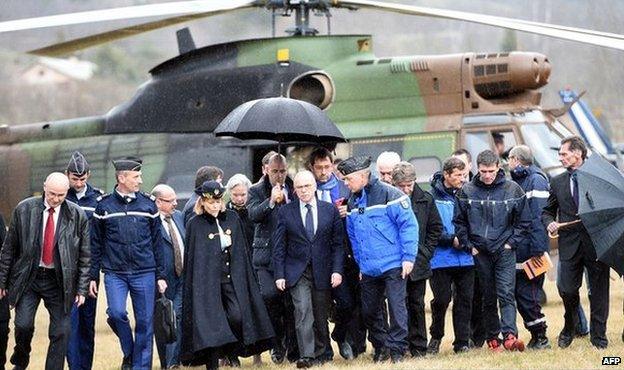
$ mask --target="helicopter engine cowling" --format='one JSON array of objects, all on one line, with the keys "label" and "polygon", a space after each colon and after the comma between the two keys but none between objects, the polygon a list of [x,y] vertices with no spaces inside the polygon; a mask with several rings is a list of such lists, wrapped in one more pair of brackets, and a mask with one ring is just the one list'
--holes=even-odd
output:
[{"label": "helicopter engine cowling", "polygon": [[472,60],[472,66],[471,70],[475,92],[485,99],[493,99],[507,96],[527,90],[535,90],[547,84],[551,70],[551,66],[547,57],[539,53],[521,52],[507,52],[505,53],[477,54]]}]

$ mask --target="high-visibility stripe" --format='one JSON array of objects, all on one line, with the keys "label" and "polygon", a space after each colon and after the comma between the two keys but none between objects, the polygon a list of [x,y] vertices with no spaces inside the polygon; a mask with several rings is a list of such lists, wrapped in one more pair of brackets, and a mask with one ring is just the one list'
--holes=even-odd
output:
[{"label": "high-visibility stripe", "polygon": [[534,326],[543,322],[546,322],[546,318],[545,317],[541,317],[543,318],[540,318],[530,322],[526,322],[525,324],[527,327]]},{"label": "high-visibility stripe", "polygon": [[93,212],[95,211],[95,207],[92,207],[80,206],[80,208],[86,211],[90,211]]},{"label": "high-visibility stripe", "polygon": [[126,213],[123,212],[113,213],[102,215],[94,214],[93,216],[98,219],[107,219],[116,217],[135,216],[141,216],[150,218],[154,218],[159,217],[159,213],[151,214],[146,212],[130,211]]},{"label": "high-visibility stripe", "polygon": [[[406,195],[400,197],[385,204],[376,205],[368,207],[364,207],[364,211],[368,210],[380,208],[386,208],[387,206],[399,203],[404,200],[408,200],[410,198]],[[359,213],[360,208],[355,208],[348,212],[348,214],[355,213]]]},{"label": "high-visibility stripe", "polygon": [[533,190],[526,193],[526,195],[527,198],[548,198],[550,193],[548,192],[550,191],[540,190]]}]

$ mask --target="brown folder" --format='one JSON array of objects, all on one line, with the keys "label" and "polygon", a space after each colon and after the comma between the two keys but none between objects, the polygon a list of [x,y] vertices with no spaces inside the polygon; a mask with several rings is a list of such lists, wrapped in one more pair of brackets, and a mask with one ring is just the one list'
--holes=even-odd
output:
[{"label": "brown folder", "polygon": [[532,279],[548,271],[553,265],[548,253],[544,251],[544,254],[540,258],[541,263],[542,261],[542,266],[538,266],[534,263],[531,258],[522,263],[522,266],[529,279]]}]

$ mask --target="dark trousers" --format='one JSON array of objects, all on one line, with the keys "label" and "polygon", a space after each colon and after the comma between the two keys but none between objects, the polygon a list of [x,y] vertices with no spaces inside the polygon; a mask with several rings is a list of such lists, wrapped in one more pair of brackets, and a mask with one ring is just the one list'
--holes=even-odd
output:
[{"label": "dark trousers", "polygon": [[407,298],[408,320],[408,341],[409,349],[412,353],[417,352],[425,353],[427,348],[427,336],[425,314],[425,303],[424,299],[426,287],[426,279],[415,281],[407,279]]},{"label": "dark trousers", "polygon": [[17,366],[25,368],[29,365],[32,338],[34,333],[34,322],[37,309],[42,299],[49,314],[50,320],[48,335],[50,341],[46,358],[45,369],[50,370],[63,369],[67,350],[67,343],[70,332],[70,315],[65,311],[63,299],[63,290],[58,280],[54,270],[38,268],[35,278],[30,287],[26,288],[15,308],[15,345],[14,352],[11,358],[11,363]]},{"label": "dark trousers", "polygon": [[[125,274],[105,273],[105,286],[108,304],[107,313],[109,317],[108,321],[119,340],[124,357],[132,356],[133,368],[142,369],[151,369],[152,359],[153,337],[153,318],[155,303],[156,282],[154,272],[134,274]],[[136,323],[134,336],[126,311],[128,294],[130,294]]]},{"label": "dark trousers", "polygon": [[471,325],[474,279],[474,267],[470,266],[468,267],[454,267],[434,269],[430,284],[433,294],[433,298],[431,302],[432,321],[430,329],[430,333],[432,338],[440,340],[444,336],[445,320],[446,311],[452,299],[454,300],[452,311],[453,328],[455,338],[453,344],[455,349],[468,345],[471,334]]},{"label": "dark trousers", "polygon": [[582,242],[576,254],[569,260],[560,260],[559,265],[559,278],[557,284],[559,292],[564,304],[565,312],[564,317],[565,321],[562,333],[571,336],[575,335],[578,322],[578,309],[580,302],[579,291],[582,281],[584,268],[586,269],[591,290],[589,297],[590,303],[590,337],[593,344],[607,344],[606,325],[609,309],[609,266],[595,259],[595,252],[591,250],[592,246],[589,237],[581,236]]},{"label": "dark trousers", "polygon": [[[361,294],[363,317],[369,333],[369,339],[377,351],[385,347],[391,352],[403,355],[407,348],[408,321],[406,303],[406,282],[401,276],[402,268],[395,268],[375,277],[362,274],[361,287]],[[389,305],[390,326],[386,330],[385,319],[382,308],[386,294]]]},{"label": "dark trousers", "polygon": [[7,345],[8,345],[10,314],[8,299],[5,298],[0,300],[0,369],[4,370],[6,362]]},{"label": "dark trousers", "polygon": [[544,283],[545,273],[533,279],[529,279],[524,270],[517,270],[516,275],[516,281],[515,294],[518,311],[523,319],[525,328],[533,335],[540,334],[545,334],[547,326],[540,302],[540,293]]},{"label": "dark trousers", "polygon": [[471,332],[470,337],[473,342],[477,345],[482,345],[486,338],[485,326],[483,320],[483,300],[481,286],[479,282],[478,269],[474,268],[474,283],[472,305],[472,313],[470,321],[470,328]]},{"label": "dark trousers", "polygon": [[165,292],[165,296],[173,302],[173,307],[176,314],[177,329],[176,342],[166,344],[159,336],[155,335],[155,339],[161,367],[166,369],[175,365],[180,365],[180,355],[182,335],[181,329],[182,323],[182,308],[183,280],[181,276],[180,278],[168,279],[168,286]]},{"label": "dark trousers", "polygon": [[287,351],[289,360],[295,361],[299,358],[298,347],[295,330],[292,301],[288,293],[283,293],[278,291],[275,285],[275,280],[272,271],[267,269],[256,269],[256,273],[261,294],[269,315],[275,334],[275,345],[274,349],[278,351]]},{"label": "dark trousers", "polygon": [[83,370],[89,370],[92,368],[94,348],[95,326],[95,319],[97,303],[97,298],[86,297],[85,302],[82,306],[78,307],[74,304],[71,314],[71,331],[68,343],[67,361],[70,369]]},{"label": "dark trousers", "polygon": [[308,266],[296,284],[290,288],[290,293],[293,301],[296,332],[300,357],[313,358],[319,357],[325,354],[330,346],[328,325],[327,321],[328,317],[327,311],[331,292],[330,290],[320,290],[314,288],[312,269]]},{"label": "dark trousers", "polygon": [[359,272],[358,268],[352,258],[348,258],[345,262],[343,279],[342,284],[332,290],[332,296],[336,304],[335,324],[331,336],[336,342],[347,342],[351,345],[354,355],[365,352],[366,348],[366,329],[362,319],[360,299]]},{"label": "dark trousers", "polygon": [[[483,297],[483,313],[487,339],[497,338],[501,332],[506,336],[509,334],[517,335],[516,317],[515,286],[516,268],[515,270],[516,256],[515,250],[502,248],[491,254],[482,253],[475,255]],[[498,307],[500,307],[500,318],[499,320]]]}]

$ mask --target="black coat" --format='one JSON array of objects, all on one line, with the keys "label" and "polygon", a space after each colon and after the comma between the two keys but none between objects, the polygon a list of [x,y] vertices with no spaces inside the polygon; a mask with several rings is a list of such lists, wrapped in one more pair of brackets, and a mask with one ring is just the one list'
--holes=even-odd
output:
[{"label": "black coat", "polygon": [[[273,272],[272,259],[272,236],[277,225],[277,212],[284,203],[276,204],[274,208],[270,208],[270,199],[272,187],[266,174],[255,184],[249,190],[249,199],[247,205],[250,220],[255,223],[252,264],[257,269],[267,269]],[[291,201],[295,199],[293,191],[293,183],[291,179],[286,177],[286,185],[289,191],[287,196]]]},{"label": "black coat", "polygon": [[242,223],[246,238],[248,246],[248,252],[251,259],[252,253],[252,248],[254,237],[254,230],[255,226],[253,222],[250,220],[248,211],[247,207],[239,208],[234,207],[231,201],[226,204],[226,208],[236,212]]},{"label": "black coat", "polygon": [[[570,186],[570,173],[567,171],[552,178],[550,182],[550,194],[542,213],[542,221],[545,227],[555,220],[561,223],[578,220],[577,208],[572,197]],[[592,243],[588,233],[582,223],[578,223],[560,229],[558,244],[560,260],[570,260],[576,253],[582,243]],[[592,247],[587,249],[592,253],[591,258],[596,260],[595,249]]]},{"label": "black coat", "polygon": [[[208,356],[219,356],[226,349],[228,353],[243,356],[259,353],[270,348],[270,340],[274,335],[270,320],[253,274],[246,250],[246,241],[241,223],[235,212],[227,210],[218,215],[219,224],[226,234],[229,229],[233,244],[230,248],[230,271],[231,279],[242,314],[242,339],[240,343],[230,328],[221,299],[222,264],[220,239],[215,218],[206,214],[192,217],[186,225],[182,331],[182,361],[186,364],[198,364],[205,363]],[[211,239],[207,236],[211,233],[218,236]]]},{"label": "black coat", "polygon": [[443,230],[443,225],[432,195],[428,192],[424,191],[415,182],[413,192],[411,196],[411,204],[419,225],[419,244],[418,251],[413,270],[410,275],[410,281],[416,281],[426,279],[432,276],[430,261]]},{"label": "black coat", "polygon": [[[32,283],[36,275],[37,268],[41,259],[43,235],[42,225],[45,206],[43,197],[31,197],[20,202],[14,210],[11,219],[9,230],[0,253],[0,288],[9,290],[8,297],[10,305],[15,306],[19,301],[23,293]],[[65,201],[61,204],[55,234],[55,246],[54,261],[59,278],[62,283],[62,292],[65,312],[70,312],[76,294],[86,296],[88,288],[90,263],[90,233],[88,217],[78,205]]]}]

